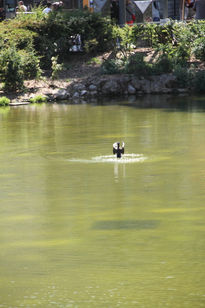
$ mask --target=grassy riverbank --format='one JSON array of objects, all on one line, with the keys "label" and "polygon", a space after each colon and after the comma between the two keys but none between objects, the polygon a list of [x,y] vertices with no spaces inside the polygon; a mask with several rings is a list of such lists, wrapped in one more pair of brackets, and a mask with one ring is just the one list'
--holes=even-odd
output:
[{"label": "grassy riverbank", "polygon": [[[192,21],[188,23],[178,22],[170,22],[163,25],[147,24],[121,28],[111,23],[109,19],[87,11],[57,12],[44,16],[40,7],[31,14],[25,15],[21,14],[15,19],[0,23],[0,61],[1,95],[9,95],[14,97],[25,91],[39,92],[39,88],[52,87],[63,88],[74,82],[78,82],[80,79],[95,75],[122,74],[131,74],[145,77],[162,74],[173,73],[177,78],[180,87],[187,87],[198,93],[205,91],[205,72],[204,68],[205,54],[205,22]],[[74,53],[73,46],[79,43],[79,36],[82,40],[78,46],[80,51]]]}]

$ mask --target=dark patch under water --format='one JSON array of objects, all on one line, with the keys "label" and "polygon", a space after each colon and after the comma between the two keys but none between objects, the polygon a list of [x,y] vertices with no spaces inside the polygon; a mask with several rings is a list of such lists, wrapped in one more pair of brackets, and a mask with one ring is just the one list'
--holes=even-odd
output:
[{"label": "dark patch under water", "polygon": [[137,230],[144,229],[152,229],[156,228],[159,224],[159,221],[157,220],[107,220],[105,221],[98,221],[93,225],[93,229],[97,230],[101,230],[126,229],[139,229]]}]

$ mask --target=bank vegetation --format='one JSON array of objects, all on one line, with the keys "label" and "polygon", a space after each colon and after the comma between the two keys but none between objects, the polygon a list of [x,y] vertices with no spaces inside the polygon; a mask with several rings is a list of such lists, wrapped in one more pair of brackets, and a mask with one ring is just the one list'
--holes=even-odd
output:
[{"label": "bank vegetation", "polygon": [[[198,93],[205,93],[205,72],[204,68],[205,56],[205,21],[198,21],[178,22],[170,21],[165,24],[146,23],[138,25],[121,27],[117,26],[109,19],[88,11],[75,11],[69,12],[59,11],[44,15],[41,7],[33,10],[32,14],[20,14],[14,19],[5,21],[0,23],[0,67],[1,89],[2,96],[9,92],[17,92],[25,90],[25,81],[42,78],[58,79],[59,72],[72,70],[73,53],[80,59],[87,55],[86,62],[89,58],[91,64],[98,61],[96,56],[106,54],[106,57],[101,57],[100,63],[100,74],[105,75],[125,74],[137,76],[156,76],[164,74],[175,74],[179,87],[188,88]],[[149,55],[142,51],[149,47]]]}]

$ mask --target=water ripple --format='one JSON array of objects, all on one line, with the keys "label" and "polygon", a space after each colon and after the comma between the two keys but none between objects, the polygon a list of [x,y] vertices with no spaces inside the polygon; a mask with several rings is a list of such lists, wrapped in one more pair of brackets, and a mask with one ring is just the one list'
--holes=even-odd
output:
[{"label": "water ripple", "polygon": [[120,159],[118,158],[114,155],[109,155],[92,157],[91,159],[82,159],[74,158],[67,160],[71,162],[92,163],[120,163],[124,164],[129,163],[137,163],[142,162],[148,158],[143,155],[144,154],[124,154]]}]

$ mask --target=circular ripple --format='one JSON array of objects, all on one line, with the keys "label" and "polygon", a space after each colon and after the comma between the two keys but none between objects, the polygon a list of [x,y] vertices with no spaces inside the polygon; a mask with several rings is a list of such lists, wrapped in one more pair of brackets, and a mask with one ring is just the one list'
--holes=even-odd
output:
[{"label": "circular ripple", "polygon": [[130,163],[137,163],[142,162],[147,159],[143,154],[126,154],[119,158],[118,158],[114,155],[99,156],[93,157],[89,160],[83,159],[69,159],[69,161],[73,162],[92,163],[123,163],[121,164]]}]

